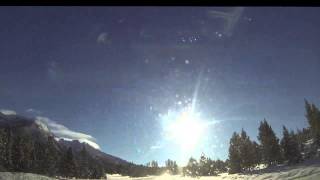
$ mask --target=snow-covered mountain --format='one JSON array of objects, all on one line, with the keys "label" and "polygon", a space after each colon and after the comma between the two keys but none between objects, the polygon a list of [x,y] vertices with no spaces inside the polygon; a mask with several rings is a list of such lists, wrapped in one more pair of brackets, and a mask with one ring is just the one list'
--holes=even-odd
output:
[{"label": "snow-covered mountain", "polygon": [[77,140],[70,140],[72,141],[65,140],[59,137],[55,136],[55,134],[51,132],[46,123],[36,118],[34,119],[21,116],[14,114],[9,114],[7,115],[0,112],[0,129],[5,129],[10,130],[11,138],[19,136],[30,136],[34,142],[43,142],[47,141],[48,137],[54,137],[56,144],[55,146],[57,151],[66,150],[71,147],[74,152],[80,152],[84,146],[91,157],[99,161],[104,164],[111,165],[128,164],[128,162],[120,158],[110,155],[99,150],[95,148],[87,143],[83,142],[82,143]]},{"label": "snow-covered mountain", "polygon": [[110,155],[99,150],[94,148],[88,144],[83,142],[83,143],[80,142],[76,140],[71,141],[63,140],[65,139],[60,139],[58,140],[59,144],[63,145],[63,147],[67,148],[71,147],[72,149],[76,151],[80,151],[82,149],[83,145],[91,156],[104,162],[118,164],[128,164],[128,162],[122,159],[115,156]]}]

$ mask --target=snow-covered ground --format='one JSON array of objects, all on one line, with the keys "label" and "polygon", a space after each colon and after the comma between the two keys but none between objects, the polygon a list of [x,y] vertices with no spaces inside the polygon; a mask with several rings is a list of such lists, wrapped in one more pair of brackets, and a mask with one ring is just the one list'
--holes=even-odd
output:
[{"label": "snow-covered ground", "polygon": [[27,173],[20,173],[4,172],[0,172],[0,180],[51,180],[53,179],[45,176],[35,174]]},{"label": "snow-covered ground", "polygon": [[229,175],[226,173],[221,174],[217,176],[212,176],[196,178],[187,177],[183,177],[179,175],[171,176],[172,175],[155,176],[136,178],[131,178],[124,176],[114,175],[110,175],[108,176],[108,180],[158,180],[191,180],[195,179],[204,180],[224,180],[231,179],[231,180],[235,179],[256,180],[265,180],[269,179],[276,180],[289,179],[310,180],[319,180],[320,178],[320,168],[318,167],[306,167],[308,168],[300,169],[295,169],[283,172],[278,172],[261,174],[245,175],[236,174],[232,175]]},{"label": "snow-covered ground", "polygon": [[240,174],[236,174],[230,175],[226,173],[221,174],[217,176],[213,176],[196,178],[187,177],[183,177],[179,175],[173,176],[166,174],[165,174],[161,176],[153,176],[137,178],[130,178],[126,176],[114,175],[108,175],[108,180],[193,180],[197,179],[202,180],[226,180],[231,179],[231,180],[235,179],[256,180],[270,180],[268,179],[277,180],[295,179],[304,180],[319,180],[320,178],[320,164],[316,164],[318,165],[303,165],[291,167],[285,167],[277,170],[273,168],[272,172],[257,173],[249,175]]},{"label": "snow-covered ground", "polygon": [[[232,180],[237,179],[237,180],[241,179],[250,180],[270,180],[268,179],[277,180],[284,179],[284,180],[288,179],[311,180],[320,180],[320,161],[318,160],[313,162],[306,162],[302,164],[294,166],[287,166],[265,169],[256,172],[250,175],[238,174],[229,175],[226,173],[221,174],[217,176],[203,177],[198,178],[184,177],[177,175],[173,176],[168,174],[165,174],[161,176],[152,176],[135,178],[131,178],[127,176],[123,176],[115,174],[113,175],[108,175],[108,180],[198,180],[196,179],[203,180],[226,180],[230,179]],[[33,174],[27,173],[20,173],[0,172],[0,180],[9,180],[13,179],[16,180],[51,180],[54,178],[50,178],[40,175]]]}]

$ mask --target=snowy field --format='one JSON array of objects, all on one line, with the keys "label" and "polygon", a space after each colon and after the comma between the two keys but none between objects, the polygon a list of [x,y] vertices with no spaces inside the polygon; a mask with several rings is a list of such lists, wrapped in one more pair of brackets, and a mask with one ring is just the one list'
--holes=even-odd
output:
[{"label": "snowy field", "polygon": [[20,173],[4,172],[0,172],[0,180],[51,180],[53,179],[45,176],[39,175],[28,173]]},{"label": "snowy field", "polygon": [[[203,180],[226,180],[231,179],[231,180],[235,179],[240,180],[238,179],[253,180],[265,180],[272,179],[278,180],[282,179],[286,180],[286,179],[290,180],[294,179],[305,180],[320,180],[320,163],[316,163],[318,164],[299,165],[291,167],[278,167],[273,169],[265,170],[264,172],[256,173],[251,175],[247,175],[239,174],[229,175],[226,173],[221,174],[217,176],[204,177],[196,178],[187,177],[183,177],[179,175],[172,176],[172,175],[165,174],[161,176],[152,176],[136,178],[131,178],[127,176],[116,175],[108,175],[108,180],[198,180],[196,179]],[[17,180],[51,180],[55,178],[49,178],[44,176],[27,173],[20,173],[0,172],[0,180],[12,180],[10,179]]]},{"label": "snowy field", "polygon": [[174,176],[167,175],[159,176],[155,176],[136,178],[132,178],[116,175],[110,175],[108,176],[108,180],[158,180],[190,180],[194,179],[205,180],[226,180],[231,179],[231,180],[235,179],[256,180],[265,180],[269,179],[276,180],[296,179],[303,180],[319,180],[320,178],[320,168],[318,167],[306,167],[308,168],[300,169],[295,169],[283,172],[278,172],[261,174],[247,175],[241,175],[237,174],[233,175],[228,175],[227,173],[221,174],[218,176],[213,176],[196,178],[186,177],[182,177],[178,175]]},{"label": "snowy field", "polygon": [[234,180],[232,179],[259,180],[266,180],[271,179],[278,180],[282,179],[286,180],[286,179],[290,180],[294,179],[305,180],[319,180],[320,178],[320,165],[316,165],[318,166],[297,167],[288,169],[283,169],[279,172],[274,172],[259,174],[245,175],[239,174],[229,175],[226,173],[221,174],[217,176],[203,177],[198,178],[184,177],[178,175],[174,176],[171,176],[166,174],[162,176],[154,176],[138,178],[131,178],[118,175],[108,175],[108,180],[190,180],[194,179],[205,180],[225,180],[229,179]]}]

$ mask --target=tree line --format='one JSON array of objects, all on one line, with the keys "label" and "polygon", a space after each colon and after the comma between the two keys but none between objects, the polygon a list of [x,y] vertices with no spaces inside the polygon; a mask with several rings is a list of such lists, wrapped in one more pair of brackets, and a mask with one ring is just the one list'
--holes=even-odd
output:
[{"label": "tree line", "polygon": [[203,154],[198,161],[192,157],[189,160],[187,165],[183,167],[182,174],[184,175],[196,177],[197,176],[211,176],[223,172],[227,172],[231,174],[236,173],[241,173],[250,172],[256,169],[259,165],[263,164],[267,166],[275,166],[279,164],[285,164],[289,165],[298,163],[306,159],[320,156],[319,152],[317,151],[320,147],[320,113],[319,109],[316,105],[305,100],[305,116],[308,122],[309,126],[295,131],[291,130],[284,126],[282,128],[282,139],[278,138],[266,119],[260,122],[258,129],[258,134],[257,138],[258,142],[251,140],[243,128],[240,133],[234,132],[229,142],[229,153],[228,158],[224,161],[218,160],[214,161],[207,157]]},{"label": "tree line", "polygon": [[66,177],[89,178],[100,178],[105,176],[103,166],[96,160],[90,157],[84,145],[80,152],[73,151],[71,147],[67,149],[60,146],[54,138],[53,136],[48,136],[47,139],[37,140],[27,135],[13,135],[11,130],[9,128],[0,129],[0,171],[23,172],[41,174],[53,177]]},{"label": "tree line", "polygon": [[208,157],[204,154],[203,153],[200,157],[200,158],[198,161],[192,157],[189,159],[188,163],[182,170],[182,175],[185,176],[190,176],[194,177],[203,176],[213,176],[218,174],[219,173],[227,172],[227,162],[217,159],[218,160],[213,160]]},{"label": "tree line", "polygon": [[259,141],[259,145],[257,142],[250,140],[250,138],[243,129],[240,133],[234,132],[230,140],[229,153],[229,164],[228,162],[229,173],[237,173],[250,171],[260,164],[265,164],[268,166],[276,165],[284,163],[287,164],[294,164],[315,156],[319,156],[316,149],[320,148],[320,110],[313,104],[305,100],[306,118],[310,127],[296,130],[298,131],[288,130],[284,125],[282,128],[282,138],[281,140],[277,137],[272,128],[268,123],[266,119],[260,122],[259,131],[257,138]]}]

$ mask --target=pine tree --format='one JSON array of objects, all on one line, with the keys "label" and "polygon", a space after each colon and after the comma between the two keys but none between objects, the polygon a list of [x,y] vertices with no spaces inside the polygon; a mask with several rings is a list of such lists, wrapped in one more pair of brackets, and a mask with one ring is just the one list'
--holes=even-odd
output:
[{"label": "pine tree", "polygon": [[286,127],[284,125],[283,127],[283,138],[281,140],[281,146],[283,151],[283,155],[285,160],[289,160],[291,155],[290,150],[290,138],[289,133]]},{"label": "pine tree", "polygon": [[33,141],[31,136],[25,135],[24,135],[22,139],[23,158],[23,166],[24,172],[32,172],[33,158],[32,160],[33,153],[32,155],[33,149]]},{"label": "pine tree", "polygon": [[306,117],[310,126],[311,134],[314,139],[314,144],[317,146],[315,147],[320,147],[320,111],[314,104],[310,104],[306,99],[305,101]]},{"label": "pine tree", "polygon": [[261,162],[261,150],[260,146],[257,142],[253,141],[252,140],[251,146],[251,150],[252,158],[251,156],[252,162],[253,167],[254,167],[260,164]]},{"label": "pine tree", "polygon": [[226,172],[227,170],[226,166],[226,162],[225,162],[221,160],[217,159],[214,163],[214,169],[220,173]]},{"label": "pine tree", "polygon": [[45,144],[44,151],[44,159],[42,159],[42,167],[44,168],[45,174],[49,176],[53,176],[57,174],[58,172],[58,163],[61,155],[60,154],[56,148],[55,144],[56,142],[52,136],[49,136]]},{"label": "pine tree", "polygon": [[47,167],[46,169],[47,164],[45,164],[45,159],[47,158],[45,154],[45,148],[46,148],[44,144],[38,141],[37,140],[34,144],[33,157],[32,156],[33,162],[34,173],[41,174],[47,174],[48,171]]},{"label": "pine tree", "polygon": [[297,137],[292,130],[289,134],[289,132],[288,130],[284,125],[283,128],[283,137],[281,141],[281,145],[283,152],[284,159],[290,164],[294,163],[298,163],[302,159],[297,138]]},{"label": "pine tree", "polygon": [[281,153],[280,149],[279,140],[276,136],[270,125],[269,125],[265,119],[261,122],[260,123],[258,139],[260,142],[261,146],[262,158],[263,162],[269,165],[277,164],[277,163],[281,162]]},{"label": "pine tree", "polygon": [[11,157],[10,157],[12,160],[13,170],[16,171],[30,172],[31,161],[29,161],[33,158],[31,158],[32,152],[31,154],[32,148],[31,150],[32,145],[31,142],[30,137],[26,136],[17,136],[16,138],[15,136],[12,146],[12,150]]},{"label": "pine tree", "polygon": [[166,170],[170,172],[169,173],[174,175],[177,174],[178,174],[178,167],[176,163],[177,162],[169,159],[165,161]]},{"label": "pine tree", "polygon": [[241,160],[240,165],[243,170],[247,170],[251,167],[253,163],[252,162],[252,158],[251,160],[253,153],[252,155],[251,142],[249,136],[248,137],[246,133],[242,128],[240,140],[240,145],[239,149],[240,153],[240,158]]},{"label": "pine tree", "polygon": [[241,163],[240,146],[240,136],[235,132],[234,132],[231,139],[230,138],[229,155],[229,173],[232,174],[241,172]]},{"label": "pine tree", "polygon": [[199,174],[202,176],[206,176],[210,175],[210,168],[211,170],[210,165],[211,165],[209,160],[210,159],[206,157],[204,153],[203,152],[199,160]]},{"label": "pine tree", "polygon": [[8,167],[7,166],[9,162],[8,161],[7,153],[8,149],[8,137],[6,129],[0,129],[0,167],[1,165],[0,170],[2,171],[6,171]]},{"label": "pine tree", "polygon": [[159,166],[158,167],[158,162],[154,160],[151,162],[151,167],[158,168]]},{"label": "pine tree", "polygon": [[104,170],[100,164],[95,164],[97,165],[93,166],[93,168],[90,168],[91,174],[86,178],[96,179],[100,179],[104,177],[105,177],[105,173]]},{"label": "pine tree", "polygon": [[158,174],[159,170],[158,162],[154,160],[150,162],[149,161],[147,168],[148,170],[149,168],[148,172],[149,174],[154,175]]},{"label": "pine tree", "polygon": [[184,175],[186,175],[190,176],[195,177],[199,176],[199,166],[197,161],[195,161],[197,160],[191,157],[189,160],[188,164],[187,165],[184,169],[183,171]]},{"label": "pine tree", "polygon": [[90,171],[89,164],[89,155],[84,145],[83,146],[80,152],[79,153],[79,159],[78,163],[79,161],[78,167],[79,165],[79,177],[82,178],[89,178],[92,174],[93,172]]},{"label": "pine tree", "polygon": [[291,140],[291,146],[292,156],[289,160],[290,163],[300,163],[298,162],[302,161],[302,157],[300,149],[299,150],[299,145],[297,137],[293,130],[291,130],[289,135]]},{"label": "pine tree", "polygon": [[172,175],[173,174],[174,175],[178,174],[178,166],[176,162],[177,161],[173,161]]},{"label": "pine tree", "polygon": [[65,154],[63,156],[61,160],[60,169],[61,174],[66,177],[77,177],[76,166],[75,161],[73,156],[73,152],[71,147],[69,147]]},{"label": "pine tree", "polygon": [[314,155],[313,153],[309,154],[307,149],[305,145],[306,142],[312,138],[310,130],[310,128],[303,128],[302,130],[298,129],[297,130],[296,136],[298,143],[299,147],[299,151],[302,152],[304,152],[302,159],[306,159],[309,158],[310,155]]}]

